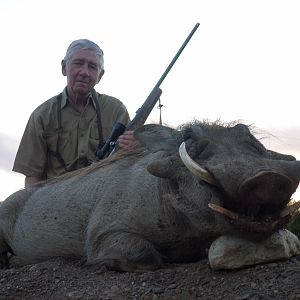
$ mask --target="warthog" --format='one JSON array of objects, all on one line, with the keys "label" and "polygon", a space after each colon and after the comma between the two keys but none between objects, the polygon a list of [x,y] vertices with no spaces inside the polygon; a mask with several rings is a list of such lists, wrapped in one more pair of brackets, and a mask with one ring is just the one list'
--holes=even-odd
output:
[{"label": "warthog", "polygon": [[209,123],[194,121],[176,129],[152,124],[143,126],[135,131],[135,136],[139,144],[130,151],[119,151],[107,159],[75,172],[36,186],[18,191],[6,199],[0,206],[0,252],[2,269],[9,266],[8,253],[18,256],[25,263],[33,263],[56,257],[73,257],[81,258],[89,264],[105,265],[109,268],[125,271],[148,270],[159,268],[164,262],[184,262],[195,261],[206,256],[210,245],[219,235],[230,234],[253,239],[266,237],[285,226],[290,212],[287,205],[291,196],[297,188],[300,177],[300,162],[293,157],[268,150],[257,140],[246,125]]}]

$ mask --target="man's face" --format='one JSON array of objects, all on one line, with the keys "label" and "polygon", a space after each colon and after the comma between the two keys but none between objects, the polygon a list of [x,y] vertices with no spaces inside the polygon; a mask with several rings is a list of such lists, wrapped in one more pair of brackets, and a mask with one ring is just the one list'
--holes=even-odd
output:
[{"label": "man's face", "polygon": [[73,53],[72,57],[69,62],[62,61],[62,71],[63,75],[67,76],[68,91],[74,95],[78,94],[83,95],[87,95],[94,87],[100,80],[104,72],[99,65],[99,58],[94,51],[88,50],[76,49]]}]

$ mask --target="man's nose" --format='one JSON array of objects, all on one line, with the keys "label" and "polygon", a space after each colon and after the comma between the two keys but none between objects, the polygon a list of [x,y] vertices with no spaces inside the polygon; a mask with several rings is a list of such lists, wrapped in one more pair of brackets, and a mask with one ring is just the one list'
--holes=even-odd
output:
[{"label": "man's nose", "polygon": [[88,64],[83,64],[80,69],[80,73],[85,75],[89,75],[89,69]]}]

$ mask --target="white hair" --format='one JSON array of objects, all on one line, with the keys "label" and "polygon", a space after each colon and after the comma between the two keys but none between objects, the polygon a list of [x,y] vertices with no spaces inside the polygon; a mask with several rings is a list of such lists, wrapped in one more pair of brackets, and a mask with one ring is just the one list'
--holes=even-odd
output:
[{"label": "white hair", "polygon": [[95,52],[99,58],[99,65],[102,70],[104,70],[104,57],[103,59],[104,54],[101,48],[95,43],[87,39],[79,39],[74,41],[69,45],[69,46],[66,52],[64,59],[67,62],[69,62],[72,57],[73,54],[75,49],[91,50],[95,51]]}]

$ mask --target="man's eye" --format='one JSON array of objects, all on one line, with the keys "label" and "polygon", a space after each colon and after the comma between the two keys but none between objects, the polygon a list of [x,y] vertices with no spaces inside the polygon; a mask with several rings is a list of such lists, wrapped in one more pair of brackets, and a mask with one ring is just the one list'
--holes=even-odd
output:
[{"label": "man's eye", "polygon": [[98,69],[97,68],[97,66],[95,65],[89,65],[89,69],[90,68],[94,70]]}]

